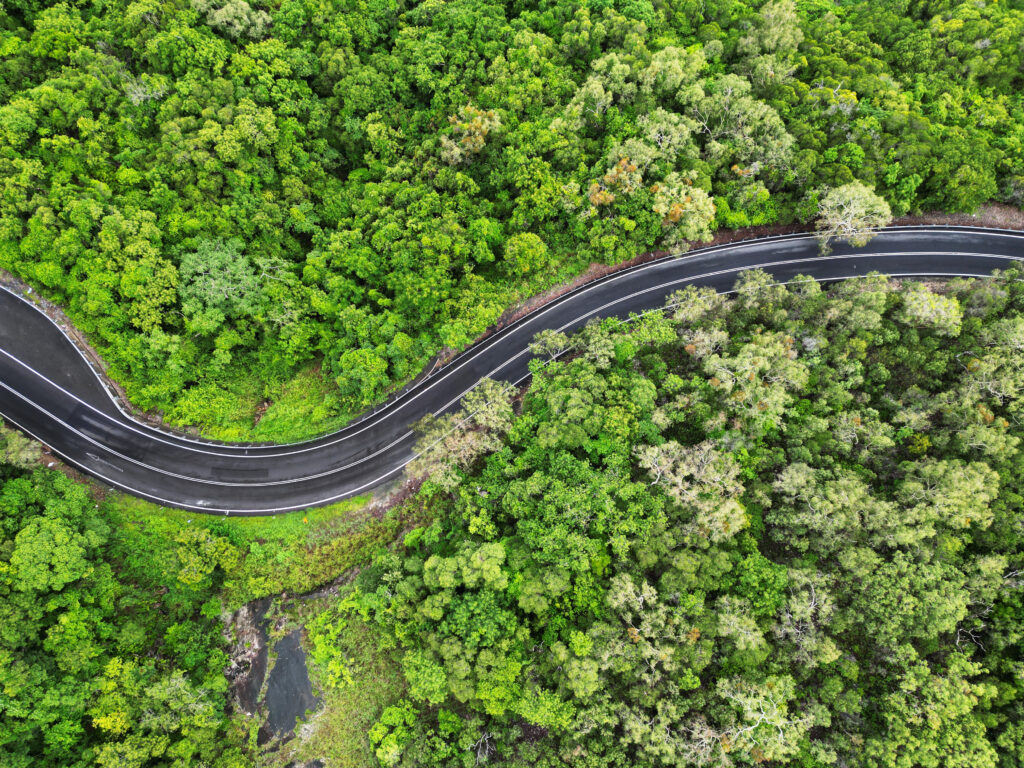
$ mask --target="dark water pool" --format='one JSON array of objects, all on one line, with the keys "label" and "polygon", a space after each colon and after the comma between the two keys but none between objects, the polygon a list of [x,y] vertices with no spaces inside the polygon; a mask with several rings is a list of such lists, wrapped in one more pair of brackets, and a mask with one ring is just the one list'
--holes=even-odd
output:
[{"label": "dark water pool", "polygon": [[307,710],[315,710],[319,704],[319,700],[313,694],[303,649],[300,644],[301,630],[294,630],[275,644],[276,661],[269,674],[266,693],[267,721],[261,729],[258,741],[262,744],[274,737],[279,737],[291,732],[295,728],[297,720],[303,719]]}]

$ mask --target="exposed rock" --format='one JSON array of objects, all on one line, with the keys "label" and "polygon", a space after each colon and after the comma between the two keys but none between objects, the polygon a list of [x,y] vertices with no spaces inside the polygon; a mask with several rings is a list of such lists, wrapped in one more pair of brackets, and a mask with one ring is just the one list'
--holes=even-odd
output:
[{"label": "exposed rock", "polygon": [[231,688],[240,709],[249,715],[257,714],[259,696],[267,670],[268,656],[268,639],[266,614],[271,604],[271,598],[267,597],[242,606],[232,617],[229,627],[233,641],[230,664],[224,674],[231,683]]}]

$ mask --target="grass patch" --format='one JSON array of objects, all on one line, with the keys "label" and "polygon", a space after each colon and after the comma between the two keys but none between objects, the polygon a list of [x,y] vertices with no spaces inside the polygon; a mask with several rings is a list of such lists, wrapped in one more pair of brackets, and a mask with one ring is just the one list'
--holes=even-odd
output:
[{"label": "grass patch", "polygon": [[242,442],[255,441],[252,435],[254,415],[261,401],[260,385],[252,376],[230,381],[208,380],[183,392],[163,415],[167,424],[180,428],[192,427],[208,439]]},{"label": "grass patch", "polygon": [[237,556],[229,567],[224,569],[221,596],[225,607],[232,609],[253,599],[283,592],[298,594],[310,591],[332,581],[349,569],[369,561],[375,552],[391,543],[409,523],[414,513],[404,506],[376,515],[368,507],[369,496],[357,497],[326,507],[265,517],[217,517],[164,508],[130,496],[115,494],[107,498],[110,520],[116,525],[125,555],[144,569],[158,563],[163,572],[174,573],[178,566],[179,537],[191,529],[205,529],[217,541],[226,540]]},{"label": "grass patch", "polygon": [[325,379],[317,365],[301,371],[291,380],[280,386],[270,398],[270,404],[253,430],[254,439],[259,441],[292,442],[320,435],[340,428],[357,414],[340,411],[337,400],[337,385],[332,381]]},{"label": "grass patch", "polygon": [[341,410],[336,383],[323,376],[319,365],[309,365],[283,381],[263,383],[248,369],[240,368],[220,379],[206,381],[181,394],[163,417],[168,424],[179,427],[193,427],[206,438],[237,442],[265,442],[288,443],[311,438],[340,428],[357,414]]}]

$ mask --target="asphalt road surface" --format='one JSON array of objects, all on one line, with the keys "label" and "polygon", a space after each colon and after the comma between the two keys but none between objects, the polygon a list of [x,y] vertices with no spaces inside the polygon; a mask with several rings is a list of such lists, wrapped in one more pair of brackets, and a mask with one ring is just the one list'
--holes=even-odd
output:
[{"label": "asphalt road surface", "polygon": [[812,235],[790,235],[713,247],[644,264],[584,285],[493,334],[376,411],[337,432],[311,441],[287,445],[239,446],[187,439],[141,424],[123,413],[75,346],[57,326],[31,304],[5,290],[0,290],[0,416],[43,442],[70,463],[107,484],[163,505],[210,513],[248,515],[271,514],[326,504],[368,491],[397,476],[413,455],[414,438],[409,426],[428,413],[440,414],[457,408],[461,397],[483,377],[515,383],[528,377],[529,343],[537,332],[549,328],[571,332],[594,318],[629,315],[661,308],[671,293],[691,283],[728,292],[743,269],[762,268],[783,283],[802,273],[824,282],[846,279],[876,271],[895,276],[985,276],[1024,260],[1024,233],[976,228],[915,227],[886,229],[862,249],[839,244],[823,258]]}]

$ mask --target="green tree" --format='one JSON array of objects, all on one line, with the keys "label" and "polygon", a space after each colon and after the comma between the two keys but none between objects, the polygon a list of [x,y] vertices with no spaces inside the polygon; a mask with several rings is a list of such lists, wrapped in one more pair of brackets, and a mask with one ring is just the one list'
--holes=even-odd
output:
[{"label": "green tree", "polygon": [[41,454],[41,448],[40,444],[19,432],[4,425],[0,419],[0,464],[9,464],[18,468],[27,469],[39,461]]},{"label": "green tree", "polygon": [[840,238],[857,247],[865,245],[873,236],[872,231],[889,223],[891,214],[888,204],[869,187],[859,182],[852,182],[830,190],[823,197],[818,207],[818,218],[819,242],[823,252],[827,252],[831,239]]}]

